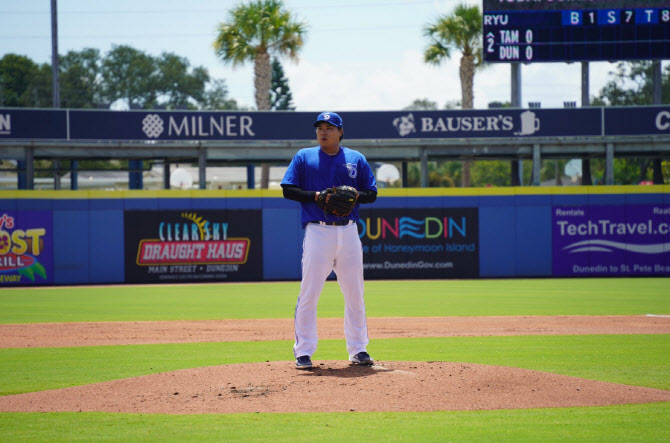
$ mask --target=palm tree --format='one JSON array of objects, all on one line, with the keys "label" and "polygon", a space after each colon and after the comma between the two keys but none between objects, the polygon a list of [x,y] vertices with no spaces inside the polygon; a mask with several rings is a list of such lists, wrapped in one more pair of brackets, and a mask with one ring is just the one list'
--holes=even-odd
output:
[{"label": "palm tree", "polygon": [[[270,110],[270,104],[269,95],[271,87],[271,56],[282,56],[286,55],[295,60],[298,52],[303,45],[303,37],[306,32],[306,25],[298,21],[285,9],[282,0],[258,0],[238,5],[230,11],[228,21],[220,24],[219,33],[214,43],[216,53],[224,63],[230,64],[235,67],[252,60],[254,64],[254,82],[256,106],[258,110]],[[269,168],[267,164],[262,164],[261,188],[267,188],[269,180]]]},{"label": "palm tree", "polygon": [[[461,84],[462,102],[462,109],[472,109],[474,98],[474,75],[476,69],[483,67],[482,45],[483,19],[478,6],[469,6],[461,4],[456,7],[452,13],[438,17],[435,23],[427,25],[424,29],[424,33],[430,40],[430,44],[424,54],[424,62],[438,65],[443,61],[450,58],[453,49],[461,52],[459,72]],[[463,187],[470,187],[470,162],[466,161],[463,166]]]}]

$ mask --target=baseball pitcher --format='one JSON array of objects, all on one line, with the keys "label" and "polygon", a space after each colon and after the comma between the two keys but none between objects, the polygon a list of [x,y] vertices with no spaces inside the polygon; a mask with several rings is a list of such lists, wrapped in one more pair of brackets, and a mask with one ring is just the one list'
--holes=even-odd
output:
[{"label": "baseball pitcher", "polygon": [[339,145],[343,135],[343,123],[341,117],[333,112],[322,112],[313,124],[319,146],[302,149],[294,156],[281,183],[284,197],[301,203],[301,221],[305,234],[303,245],[302,270],[302,281],[295,311],[295,342],[293,347],[297,369],[308,369],[312,367],[311,358],[317,348],[317,303],[328,275],[334,270],[345,301],[344,328],[349,360],[352,364],[371,365],[375,363],[367,352],[368,338],[364,296],[362,248],[357,226],[359,205],[363,203],[373,203],[377,196],[376,180],[364,156],[358,152]]}]

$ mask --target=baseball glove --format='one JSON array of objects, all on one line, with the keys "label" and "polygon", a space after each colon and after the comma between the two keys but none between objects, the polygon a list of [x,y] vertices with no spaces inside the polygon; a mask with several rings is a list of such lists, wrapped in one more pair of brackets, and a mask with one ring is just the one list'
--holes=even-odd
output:
[{"label": "baseball glove", "polygon": [[340,217],[344,217],[350,214],[357,202],[359,194],[357,190],[351,186],[342,185],[335,187],[326,189],[321,191],[317,200],[317,205],[327,214],[331,214]]}]

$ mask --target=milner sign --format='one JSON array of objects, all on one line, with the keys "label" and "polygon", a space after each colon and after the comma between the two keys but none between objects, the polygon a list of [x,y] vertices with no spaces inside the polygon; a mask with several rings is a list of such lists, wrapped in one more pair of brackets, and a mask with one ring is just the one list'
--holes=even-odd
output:
[{"label": "milner sign", "polygon": [[[299,140],[311,140],[315,137],[312,125],[317,112],[230,112],[145,110],[141,111],[53,110],[0,108],[0,141],[4,139],[24,140],[119,141],[129,140],[146,141]],[[657,135],[670,135],[670,106],[650,106],[644,107],[553,109],[518,109],[506,108],[479,110],[352,112],[340,112],[344,122],[345,136],[349,139],[388,139],[509,138],[575,136]]]}]

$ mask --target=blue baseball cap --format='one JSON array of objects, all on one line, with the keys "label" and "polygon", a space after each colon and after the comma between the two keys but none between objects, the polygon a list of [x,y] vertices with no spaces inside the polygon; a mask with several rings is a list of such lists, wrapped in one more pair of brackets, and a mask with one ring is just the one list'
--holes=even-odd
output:
[{"label": "blue baseball cap", "polygon": [[343,123],[341,117],[337,113],[331,112],[322,112],[317,118],[313,125],[313,126],[317,126],[321,122],[325,122],[330,124],[339,128],[343,128]]}]

